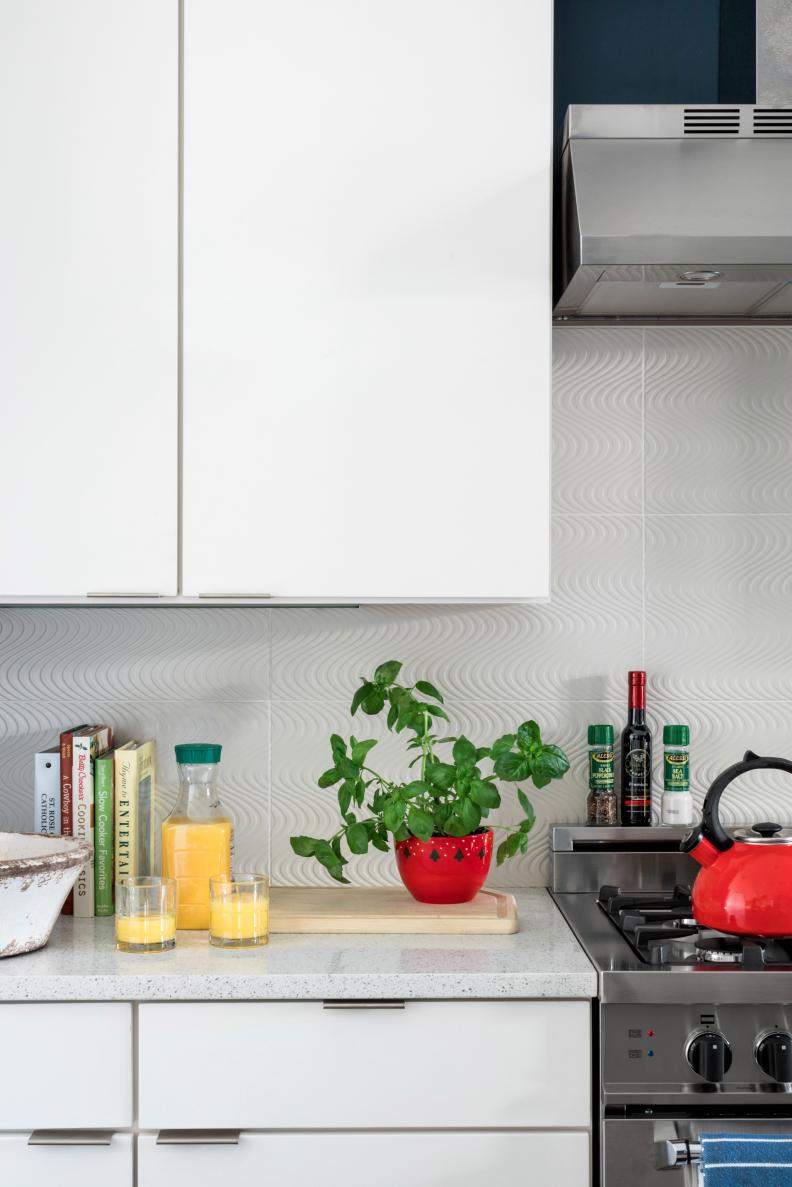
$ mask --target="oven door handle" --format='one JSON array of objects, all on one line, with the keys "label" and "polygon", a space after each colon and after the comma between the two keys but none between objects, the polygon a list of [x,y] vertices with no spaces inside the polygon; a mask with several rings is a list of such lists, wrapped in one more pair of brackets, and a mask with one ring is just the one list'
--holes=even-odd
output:
[{"label": "oven door handle", "polygon": [[701,1143],[684,1140],[666,1140],[656,1143],[656,1165],[659,1170],[672,1169],[700,1162],[701,1156]]}]

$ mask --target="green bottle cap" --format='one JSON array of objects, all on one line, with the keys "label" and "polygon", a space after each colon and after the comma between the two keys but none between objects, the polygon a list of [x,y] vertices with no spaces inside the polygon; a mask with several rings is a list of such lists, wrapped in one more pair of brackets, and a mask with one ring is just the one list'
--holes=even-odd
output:
[{"label": "green bottle cap", "polygon": [[221,755],[222,746],[218,744],[201,743],[177,744],[175,750],[177,764],[204,764],[219,763]]},{"label": "green bottle cap", "polygon": [[663,731],[663,743],[667,745],[689,746],[689,727],[686,725],[677,724],[675,725],[665,725]]},{"label": "green bottle cap", "polygon": [[588,726],[588,744],[598,746],[612,746],[614,742],[614,730],[612,725],[608,724],[592,724]]}]

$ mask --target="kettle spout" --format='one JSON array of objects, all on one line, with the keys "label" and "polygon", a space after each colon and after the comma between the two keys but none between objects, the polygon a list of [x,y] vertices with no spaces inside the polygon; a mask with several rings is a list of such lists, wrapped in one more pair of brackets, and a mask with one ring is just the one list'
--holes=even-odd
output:
[{"label": "kettle spout", "polygon": [[682,842],[680,848],[691,856],[703,867],[709,867],[720,857],[721,851],[704,836],[701,829],[697,829]]}]

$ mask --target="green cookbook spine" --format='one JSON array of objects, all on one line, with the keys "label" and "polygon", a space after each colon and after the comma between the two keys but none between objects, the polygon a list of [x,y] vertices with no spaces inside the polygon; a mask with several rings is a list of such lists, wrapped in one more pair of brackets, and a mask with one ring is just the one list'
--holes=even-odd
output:
[{"label": "green cookbook spine", "polygon": [[95,912],[96,916],[112,916],[114,912],[114,829],[113,825],[114,805],[114,757],[112,751],[108,751],[96,758],[95,773]]}]

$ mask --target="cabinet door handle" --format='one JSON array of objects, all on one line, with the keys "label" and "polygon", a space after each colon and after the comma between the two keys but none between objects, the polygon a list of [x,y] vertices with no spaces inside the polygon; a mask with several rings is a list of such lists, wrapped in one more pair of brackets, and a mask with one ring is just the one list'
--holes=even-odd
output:
[{"label": "cabinet door handle", "polygon": [[89,591],[86,595],[87,598],[96,599],[106,599],[111,600],[139,598],[159,599],[165,596],[158,592],[136,591],[103,591],[97,592]]},{"label": "cabinet door handle", "polygon": [[356,1000],[352,999],[348,1000],[337,999],[339,1000],[325,1000],[322,1004],[323,1009],[328,1010],[405,1010],[405,1000]]},{"label": "cabinet door handle", "polygon": [[115,1131],[107,1130],[78,1130],[35,1130],[29,1135],[28,1146],[110,1146]]},{"label": "cabinet door handle", "polygon": [[198,594],[198,599],[231,600],[252,600],[259,599],[263,600],[270,599],[274,596],[270,593],[255,592],[202,592]]},{"label": "cabinet door handle", "polygon": [[240,1130],[221,1129],[213,1130],[198,1129],[194,1130],[159,1130],[156,1141],[156,1145],[238,1145],[240,1138]]}]

